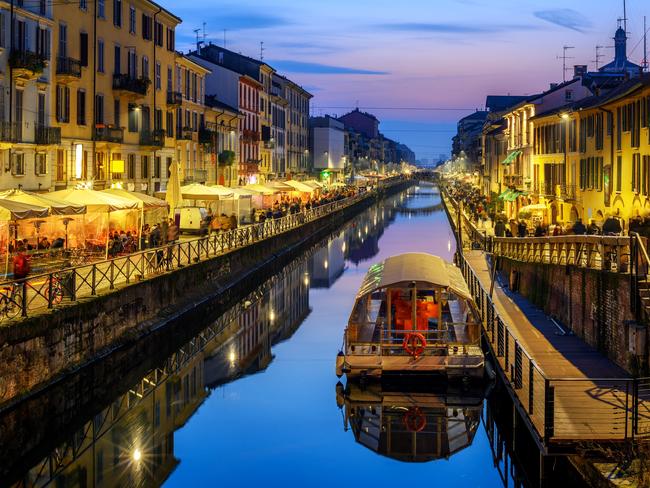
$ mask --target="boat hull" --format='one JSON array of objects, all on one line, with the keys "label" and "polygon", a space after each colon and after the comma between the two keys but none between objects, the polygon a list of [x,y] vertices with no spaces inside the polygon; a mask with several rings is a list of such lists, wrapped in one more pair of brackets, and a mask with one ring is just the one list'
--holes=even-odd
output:
[{"label": "boat hull", "polygon": [[483,355],[471,356],[422,356],[415,358],[408,356],[365,356],[347,355],[342,362],[337,357],[337,374],[346,374],[347,378],[368,377],[374,377],[379,378],[385,375],[404,374],[410,374],[417,375],[424,374],[444,376],[451,380],[456,379],[481,379],[484,375],[484,359]]}]

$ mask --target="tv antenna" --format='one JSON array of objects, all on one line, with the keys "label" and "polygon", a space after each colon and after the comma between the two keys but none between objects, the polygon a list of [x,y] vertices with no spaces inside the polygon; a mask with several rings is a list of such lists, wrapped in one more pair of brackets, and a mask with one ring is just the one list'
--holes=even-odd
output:
[{"label": "tv antenna", "polygon": [[200,52],[200,47],[203,42],[203,41],[200,40],[199,32],[200,34],[201,30],[200,28],[196,28],[198,29],[193,29],[194,34],[195,32],[196,40],[196,47],[197,53]]},{"label": "tv antenna", "polygon": [[644,27],[643,46],[644,44],[643,50],[644,52],[642,66],[644,71],[648,71],[648,66],[647,45],[647,34],[648,30],[646,27],[646,16],[644,16]]},{"label": "tv antenna", "polygon": [[569,59],[573,59],[573,57],[571,57],[567,56],[567,51],[570,49],[574,49],[574,46],[570,46],[564,45],[563,48],[563,55],[561,56],[557,56],[556,59],[562,59],[563,63],[563,82],[566,82],[566,75],[567,69],[571,69],[566,67],[566,60]]},{"label": "tv antenna", "polygon": [[226,37],[227,29],[223,29],[223,47],[226,48]]},{"label": "tv antenna", "polygon": [[264,51],[266,50],[264,47],[264,42],[262,41],[260,41],[260,61],[263,61],[264,59]]},{"label": "tv antenna", "polygon": [[608,46],[596,45],[595,48],[596,52],[594,60],[591,61],[595,63],[595,69],[598,70],[600,62],[600,61],[605,55],[600,53],[601,48],[602,49],[610,49],[614,47],[615,46]]}]

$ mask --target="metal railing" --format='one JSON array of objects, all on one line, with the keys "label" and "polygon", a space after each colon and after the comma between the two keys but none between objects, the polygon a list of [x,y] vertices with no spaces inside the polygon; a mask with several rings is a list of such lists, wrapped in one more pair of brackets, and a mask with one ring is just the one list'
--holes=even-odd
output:
[{"label": "metal railing", "polygon": [[94,131],[94,140],[99,141],[121,143],[123,142],[124,132],[124,128],[114,127],[107,127],[96,127]]},{"label": "metal railing", "polygon": [[192,168],[184,170],[184,183],[201,182],[206,182],[208,177],[208,169],[190,169]]},{"label": "metal railing", "polygon": [[0,121],[0,141],[5,142],[22,142],[22,129],[21,124],[14,122]]},{"label": "metal railing", "polygon": [[68,57],[57,57],[56,66],[56,74],[63,76],[70,76],[78,78],[82,77],[81,76],[81,64],[79,60]]},{"label": "metal railing", "polygon": [[146,95],[150,82],[148,78],[141,77],[139,78],[131,76],[127,74],[114,74],[113,79],[113,90],[126,91],[140,95]]},{"label": "metal railing", "polygon": [[549,441],[600,441],[625,440],[637,437],[650,437],[650,378],[560,378],[547,376],[534,359],[522,345],[511,325],[499,315],[489,295],[463,257],[460,253],[460,267],[477,305],[483,326],[484,335],[507,383],[519,402],[519,407],[527,416],[539,436],[545,443]]},{"label": "metal railing", "polygon": [[182,104],[182,93],[177,91],[168,91],[167,94],[166,98],[167,102],[167,105],[173,105],[177,106]]},{"label": "metal railing", "polygon": [[163,147],[165,140],[165,131],[161,129],[152,130],[142,130],[140,133],[140,145],[148,147]]},{"label": "metal railing", "polygon": [[60,144],[61,140],[61,128],[57,127],[39,126],[41,125],[35,127],[35,143],[39,145],[49,145]]},{"label": "metal railing", "polygon": [[[64,303],[74,302],[82,298],[92,297],[104,292],[157,275],[185,267],[264,240],[291,230],[352,205],[374,194],[374,192],[365,192],[354,196],[318,206],[295,214],[246,226],[220,233],[149,249],[118,257],[34,275],[22,280],[11,280],[0,283],[0,320],[12,319],[18,316],[26,317]],[[385,188],[403,181],[398,179],[383,184],[379,188]]]}]

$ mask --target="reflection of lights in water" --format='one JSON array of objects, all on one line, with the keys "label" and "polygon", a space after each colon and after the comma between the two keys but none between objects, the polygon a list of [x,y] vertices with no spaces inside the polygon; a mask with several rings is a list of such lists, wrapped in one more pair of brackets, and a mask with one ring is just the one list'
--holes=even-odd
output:
[{"label": "reflection of lights in water", "polygon": [[377,219],[375,216],[373,223],[374,222],[375,227],[377,224]]},{"label": "reflection of lights in water", "polygon": [[236,358],[236,356],[234,350],[231,350],[228,357],[229,361],[231,364],[235,362]]},{"label": "reflection of lights in water", "polygon": [[368,232],[368,226],[365,226],[364,232],[367,234]]},{"label": "reflection of lights in water", "polygon": [[323,267],[324,265],[324,269],[328,269],[328,260],[324,260]]},{"label": "reflection of lights in water", "polygon": [[133,461],[138,462],[140,461],[142,457],[142,452],[140,451],[141,450],[137,448],[133,451],[132,456]]},{"label": "reflection of lights in water", "polygon": [[269,313],[269,318],[270,322],[273,322],[275,319],[275,314],[273,310],[272,309]]},{"label": "reflection of lights in water", "polygon": [[309,286],[310,281],[309,274],[307,273],[305,273],[304,279],[303,281],[305,286]]},{"label": "reflection of lights in water", "polygon": [[359,229],[358,233],[358,237],[361,238],[361,232]]},{"label": "reflection of lights in water", "polygon": [[343,242],[341,248],[342,252],[345,252],[346,248],[346,244],[347,243]]},{"label": "reflection of lights in water", "polygon": [[448,239],[448,246],[447,244],[448,252],[452,251],[451,250],[451,239]]}]

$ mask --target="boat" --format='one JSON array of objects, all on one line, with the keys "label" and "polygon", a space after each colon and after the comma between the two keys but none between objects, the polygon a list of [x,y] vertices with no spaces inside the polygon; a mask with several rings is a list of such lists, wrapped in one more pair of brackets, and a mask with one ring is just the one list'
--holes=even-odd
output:
[{"label": "boat", "polygon": [[381,378],[387,375],[440,375],[449,380],[483,379],[485,361],[480,342],[480,317],[467,285],[459,269],[441,258],[427,253],[407,253],[391,257],[370,267],[359,289],[344,335],[343,348],[336,358],[336,374],[340,377],[344,374],[349,378]]},{"label": "boat", "polygon": [[400,386],[395,389],[383,384],[375,383],[364,385],[357,382],[349,382],[345,387],[340,382],[337,386],[337,404],[343,411],[344,431],[352,430],[356,442],[379,454],[401,462],[419,463],[448,458],[471,445],[480,423],[484,395],[479,389],[453,388],[442,388],[437,391],[422,389],[405,389]]}]

